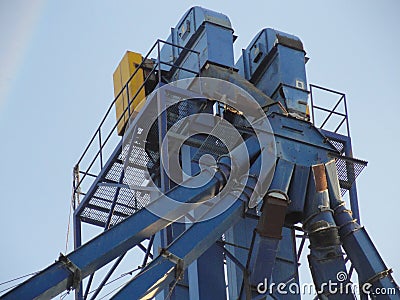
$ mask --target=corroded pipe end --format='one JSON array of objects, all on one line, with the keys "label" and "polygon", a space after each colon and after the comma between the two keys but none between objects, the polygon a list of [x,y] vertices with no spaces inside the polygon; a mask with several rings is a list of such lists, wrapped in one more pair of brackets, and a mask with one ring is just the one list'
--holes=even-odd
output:
[{"label": "corroded pipe end", "polygon": [[323,191],[328,189],[327,179],[325,171],[325,167],[324,164],[320,164],[312,166],[316,188],[316,191],[319,192]]}]

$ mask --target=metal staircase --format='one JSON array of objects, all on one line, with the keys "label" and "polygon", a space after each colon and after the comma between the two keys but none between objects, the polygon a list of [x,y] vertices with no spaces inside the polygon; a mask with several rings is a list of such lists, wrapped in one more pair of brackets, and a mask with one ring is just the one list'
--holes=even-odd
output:
[{"label": "metal staircase", "polygon": [[[166,41],[157,40],[111,104],[74,169],[73,193],[75,250],[4,295],[0,299],[49,299],[64,291],[75,291],[75,299],[96,299],[132,249],[142,250],[141,265],[130,272],[132,277],[109,297],[116,299],[301,299],[301,291],[292,292],[290,284],[300,286],[298,266],[308,240],[310,252],[307,256],[318,299],[400,299],[400,290],[360,221],[355,181],[367,162],[353,158],[345,95],[312,84],[308,91],[305,70],[305,52],[300,38],[271,29],[264,29],[257,34],[235,65],[233,58],[233,31],[229,19],[222,14],[194,6],[183,16]],[[383,288],[394,293],[378,296],[365,290],[356,295],[353,290],[342,289],[332,292],[325,283],[352,285],[355,272],[360,287],[369,287],[373,292]],[[330,109],[318,104],[315,89],[339,95],[339,99]],[[104,232],[84,242],[81,225],[85,223],[104,228]],[[128,94],[128,106],[114,123],[113,108],[121,94]],[[135,94],[129,96],[129,85],[140,69],[146,75]],[[131,105],[144,89],[146,97],[139,110],[131,111]],[[125,125],[124,137],[117,136],[117,128],[127,112],[130,119]],[[109,264],[108,270],[101,280],[94,280],[96,272]],[[333,115],[341,119],[333,128],[327,127]],[[342,196],[348,192],[352,214]],[[327,113],[319,125],[317,119],[318,112]],[[307,101],[311,93],[311,122]],[[177,180],[168,175],[175,173]]]}]

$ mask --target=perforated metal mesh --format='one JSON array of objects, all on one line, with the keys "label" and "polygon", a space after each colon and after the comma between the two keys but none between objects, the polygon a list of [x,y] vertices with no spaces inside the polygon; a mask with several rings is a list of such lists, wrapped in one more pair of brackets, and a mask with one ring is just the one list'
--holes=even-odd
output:
[{"label": "perforated metal mesh", "polygon": [[[110,157],[111,162],[102,175],[96,180],[92,191],[85,200],[85,205],[80,215],[82,221],[104,227],[111,215],[110,226],[114,225],[131,215],[148,204],[150,200],[150,192],[139,187],[146,187],[147,181],[146,174],[148,169],[151,173],[158,172],[158,169],[160,156],[157,143],[158,139],[158,126],[157,121],[152,125],[146,141],[140,140],[134,142],[147,146],[145,148],[136,146],[123,145],[115,157]],[[199,102],[189,100],[170,106],[167,111],[168,128],[186,116],[199,111]],[[127,163],[124,174],[124,161]],[[112,206],[115,200],[115,206],[112,211]]]},{"label": "perforated metal mesh", "polygon": [[336,158],[336,164],[341,191],[342,196],[349,190],[350,190],[352,186],[359,174],[360,174],[367,164],[368,162],[348,157],[341,156],[341,157]]},{"label": "perforated metal mesh", "polygon": [[[82,221],[105,227],[109,218],[111,227],[148,204],[150,200],[150,191],[139,188],[146,186],[148,178],[146,178],[147,169],[153,174],[157,175],[160,157],[157,144],[158,138],[158,125],[154,122],[146,141],[136,141],[140,144],[146,144],[146,148],[134,146],[129,149],[129,145],[124,145],[110,161],[103,173],[97,180],[95,185],[85,201],[85,205],[80,214]],[[198,161],[203,154],[210,154],[217,157],[228,153],[228,147],[234,148],[239,141],[235,134],[223,126],[217,126],[213,135],[209,135],[200,145],[193,159]],[[351,187],[367,163],[363,161],[342,156],[336,157],[336,163],[341,190],[343,196]],[[168,128],[186,116],[199,111],[200,107],[199,102],[186,101],[170,107],[167,112]],[[239,126],[248,127],[249,125],[243,117],[234,114],[231,121]],[[344,150],[344,143],[336,140],[330,140],[331,144],[342,154]],[[123,178],[121,178],[124,168],[123,161],[128,161]],[[226,138],[225,143],[215,136],[222,136]],[[136,189],[130,189],[127,185],[136,186]],[[115,205],[112,210],[114,201]]]},{"label": "perforated metal mesh", "polygon": [[[234,149],[240,142],[238,131],[242,128],[246,128],[251,127],[249,123],[242,115],[236,114],[226,111],[224,117],[229,120],[231,120],[231,124],[235,124],[236,129],[227,126],[221,123],[214,127],[213,131],[211,133],[203,142],[194,156],[193,160],[198,162],[201,156],[207,153],[212,155],[216,158],[222,155],[228,154],[228,148]],[[217,137],[223,137],[225,141],[222,141]]]},{"label": "perforated metal mesh", "polygon": [[187,100],[189,101],[183,101],[169,107],[167,111],[168,111],[168,130],[174,124],[185,117],[189,115],[190,115],[190,111],[193,111],[193,101]]},{"label": "perforated metal mesh", "polygon": [[214,156],[216,158],[220,156],[228,153],[228,149],[227,148],[221,140],[214,136],[210,135],[204,141],[201,146],[196,153],[193,158],[194,161],[199,162],[199,159],[205,154],[210,154]]},{"label": "perforated metal mesh", "polygon": [[148,204],[150,196],[148,191],[131,190],[126,184],[144,186],[146,182],[145,169],[151,161],[148,154],[144,150],[139,147],[132,147],[129,158],[129,166],[126,167],[124,175],[121,181],[124,168],[122,161],[127,158],[129,144],[117,154],[117,158],[115,158],[94,187],[94,190],[89,197],[81,214],[82,221],[101,226],[105,226],[109,217],[113,202],[115,201],[115,206],[111,215],[110,226],[114,225],[131,215]]},{"label": "perforated metal mesh", "polygon": [[344,149],[345,145],[344,142],[338,140],[330,139],[329,138],[329,142],[342,154],[344,153]]}]

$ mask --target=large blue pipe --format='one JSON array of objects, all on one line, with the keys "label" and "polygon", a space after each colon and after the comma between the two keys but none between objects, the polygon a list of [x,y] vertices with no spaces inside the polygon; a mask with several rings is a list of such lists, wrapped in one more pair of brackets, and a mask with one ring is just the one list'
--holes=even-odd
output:
[{"label": "large blue pipe", "polygon": [[323,299],[338,300],[348,300],[355,299],[351,289],[350,288],[340,289],[342,287],[350,287],[350,278],[347,276],[338,276],[341,274],[347,274],[344,257],[341,248],[337,225],[333,216],[333,212],[330,208],[330,202],[324,164],[313,165],[309,182],[307,194],[308,198],[305,209],[305,219],[303,222],[303,227],[309,236],[310,242],[310,253],[308,259],[313,279],[318,293]]},{"label": "large blue pipe", "polygon": [[[88,242],[66,256],[62,256],[58,261],[4,295],[1,299],[7,300],[16,299],[33,299],[37,297],[48,299],[56,296],[63,291],[78,287],[81,280],[121,255],[141,242],[167,226],[187,213],[184,209],[166,214],[164,219],[155,215],[147,209],[141,209],[136,213]],[[203,201],[216,194],[221,190],[230,174],[230,158],[226,155],[217,164],[218,170],[206,184],[197,188],[189,188],[178,186],[148,205],[157,205],[167,197],[174,199],[181,199],[182,203],[194,203]],[[256,137],[251,137],[245,141],[250,161],[255,159],[259,153],[259,145]],[[231,154],[239,168],[244,166],[247,159],[243,154],[243,147],[238,146]],[[198,186],[196,176],[186,182],[186,186]]]},{"label": "large blue pipe", "polygon": [[[251,166],[248,179],[247,179],[243,193],[239,195],[235,190],[231,191],[219,201],[216,205],[225,205],[225,203],[234,203],[228,209],[214,218],[201,222],[195,223],[175,240],[171,244],[168,248],[162,250],[161,254],[155,259],[140,273],[119,291],[112,299],[135,299],[150,298],[162,290],[166,288],[175,280],[179,280],[179,277],[188,266],[221,237],[221,235],[233,225],[240,221],[243,216],[252,193],[256,185],[261,167],[261,155]],[[219,211],[219,207],[214,207],[207,213],[213,215],[213,210]],[[205,219],[207,219],[206,213]]]},{"label": "large blue pipe", "polygon": [[339,234],[345,250],[358,274],[361,291],[383,300],[390,299],[400,299],[400,289],[394,280],[391,274],[391,269],[388,269],[364,227],[360,226],[352,216],[351,211],[345,208],[345,203],[340,196],[340,188],[338,180],[337,171],[334,160],[326,164],[326,172],[330,197],[330,204],[334,211],[334,216],[336,223],[340,229]]}]

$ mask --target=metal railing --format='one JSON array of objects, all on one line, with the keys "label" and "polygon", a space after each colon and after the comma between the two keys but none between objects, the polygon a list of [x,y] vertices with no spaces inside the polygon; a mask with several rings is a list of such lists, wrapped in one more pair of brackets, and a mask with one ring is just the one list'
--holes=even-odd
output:
[{"label": "metal railing", "polygon": [[[339,117],[339,121],[334,129],[329,131],[337,132],[345,126],[346,135],[350,138],[350,134],[348,116],[346,98],[345,94],[337,91],[320,86],[310,84],[310,95],[311,105],[312,121],[315,126],[321,129],[327,129],[326,126],[333,116]],[[315,90],[323,91],[332,95],[336,95],[339,97],[337,101],[332,108],[327,108],[316,104],[315,94]],[[322,124],[316,124],[315,117],[318,111],[327,113],[327,115],[321,123]],[[341,111],[339,108],[342,103],[344,108]]]},{"label": "metal railing", "polygon": [[[105,153],[105,147],[110,140],[116,133],[117,126],[126,116],[130,117],[132,114],[131,109],[131,105],[142,91],[153,75],[157,77],[157,83],[163,83],[162,71],[163,72],[162,66],[167,66],[174,70],[180,70],[191,73],[196,77],[200,72],[200,52],[158,39],[153,45],[137,67],[124,86],[111,103],[108,108],[105,114],[75,166],[73,170],[73,205],[75,210],[80,202],[80,196],[86,194],[82,190],[83,183],[87,177],[93,178],[88,184],[89,187],[98,175],[93,169],[97,161],[100,171],[104,166],[104,157],[112,153]],[[143,82],[131,98],[129,94],[129,85],[139,70],[148,70],[146,64],[151,59],[153,66],[144,78]],[[115,114],[112,112],[117,100],[126,92],[128,102],[127,106],[116,121],[112,122],[112,126],[107,128],[106,124],[111,118],[115,119]],[[180,55],[172,62],[161,61],[161,45],[167,45],[180,50]],[[191,53],[197,56],[197,70],[188,69],[175,64],[180,57],[187,55]],[[94,146],[94,153],[90,159],[83,171],[80,166],[86,158],[87,160],[91,153],[90,151]],[[157,51],[156,55],[157,59],[151,58],[152,52]]]}]

